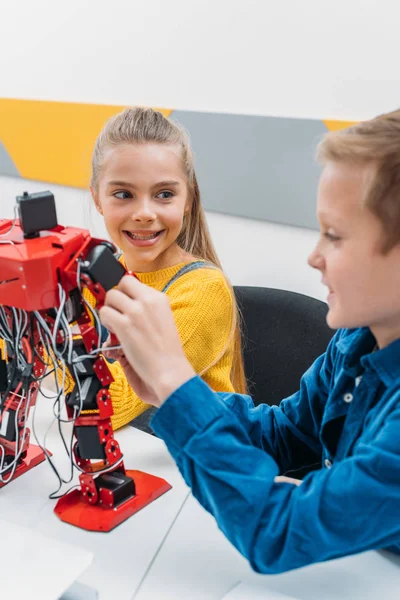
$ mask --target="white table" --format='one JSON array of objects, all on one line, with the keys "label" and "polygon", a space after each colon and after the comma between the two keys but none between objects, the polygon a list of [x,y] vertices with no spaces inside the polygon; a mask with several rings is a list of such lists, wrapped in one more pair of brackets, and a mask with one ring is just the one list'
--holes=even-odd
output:
[{"label": "white table", "polygon": [[[375,600],[382,597],[386,600],[400,599],[400,558],[388,553],[372,552],[308,567],[280,575],[262,577],[252,572],[246,560],[235,550],[218,529],[213,518],[203,510],[190,494],[162,441],[127,427],[115,434],[125,455],[125,467],[142,470],[162,477],[172,484],[174,488],[109,533],[97,533],[84,531],[60,521],[53,512],[55,502],[48,499],[48,495],[55,489],[56,479],[47,463],[41,464],[0,490],[0,518],[29,528],[55,540],[69,543],[93,553],[94,561],[79,579],[81,583],[99,591],[99,600],[159,600],[219,600],[240,581],[246,581],[258,590],[265,590],[265,600],[270,589],[303,600]],[[54,427],[48,438],[48,447],[53,451],[58,465],[65,472],[68,460],[61,455],[61,441]],[[51,416],[50,402],[41,397],[38,403],[37,429],[42,435]]]},{"label": "white table", "polygon": [[265,589],[265,600],[268,600],[268,590],[273,590],[301,600],[376,600],[380,598],[387,600],[398,600],[400,596],[400,558],[388,552],[368,552],[358,555],[315,565],[278,575],[262,576],[252,572],[247,562],[233,547],[218,529],[213,518],[190,495],[151,568],[136,595],[134,600],[152,600],[159,597],[165,600],[219,600],[240,581],[244,580],[253,584],[255,589]]},{"label": "white table", "polygon": [[[99,590],[99,600],[130,600],[146,573],[189,492],[174,463],[161,440],[143,433],[128,426],[117,432],[115,437],[119,441],[127,469],[137,469],[162,477],[172,485],[172,489],[110,532],[102,533],[85,531],[60,521],[53,511],[56,502],[47,498],[56,489],[57,481],[47,462],[40,464],[0,490],[0,519],[28,527],[54,539],[75,545],[94,554],[94,561],[78,580],[82,583]],[[66,474],[68,468],[68,460],[62,449],[61,441],[55,425],[48,436],[47,447],[53,452],[57,466]],[[38,400],[35,421],[40,440],[51,419],[51,401],[41,396]]]},{"label": "white table", "polygon": [[238,581],[251,575],[251,569],[247,562],[227,540],[218,529],[215,521],[197,502],[194,498],[190,495],[152,566],[150,571],[137,593],[134,600],[153,600],[159,598],[166,600],[205,600],[218,599]]}]

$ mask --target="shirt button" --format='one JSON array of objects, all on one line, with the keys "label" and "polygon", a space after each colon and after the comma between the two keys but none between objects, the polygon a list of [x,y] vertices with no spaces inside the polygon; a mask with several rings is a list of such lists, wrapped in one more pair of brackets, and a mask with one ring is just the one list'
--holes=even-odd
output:
[{"label": "shirt button", "polygon": [[345,393],[343,396],[343,398],[344,402],[349,403],[351,403],[353,399],[353,395],[350,393]]},{"label": "shirt button", "polygon": [[329,469],[332,467],[332,463],[329,459],[325,459],[324,462],[325,467]]}]

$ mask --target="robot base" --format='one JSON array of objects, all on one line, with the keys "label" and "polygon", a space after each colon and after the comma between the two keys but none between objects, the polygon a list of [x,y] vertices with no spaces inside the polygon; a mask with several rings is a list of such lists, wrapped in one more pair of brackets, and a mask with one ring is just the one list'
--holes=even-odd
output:
[{"label": "robot base", "polygon": [[[26,457],[16,469],[14,475],[10,481],[14,481],[18,477],[31,469],[39,464],[45,460],[45,454],[41,448],[36,445],[30,444],[28,448]],[[4,483],[0,482],[0,488],[9,483],[8,481]],[[7,472],[4,476],[7,477]]]},{"label": "robot base", "polygon": [[98,504],[92,505],[86,502],[82,497],[82,493],[80,489],[75,489],[59,499],[54,511],[61,520],[86,530],[107,532],[111,530],[135,513],[172,488],[172,486],[163,479],[137,470],[127,470],[126,474],[134,480],[136,490],[136,494],[113,509],[105,508]]}]

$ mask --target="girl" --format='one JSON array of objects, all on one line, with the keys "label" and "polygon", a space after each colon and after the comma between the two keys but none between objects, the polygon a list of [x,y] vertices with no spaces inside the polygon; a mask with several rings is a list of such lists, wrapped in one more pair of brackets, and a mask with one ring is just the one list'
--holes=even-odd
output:
[{"label": "girl", "polygon": [[[121,261],[127,269],[135,273],[140,281],[167,295],[187,358],[197,373],[216,391],[245,391],[245,381],[241,353],[237,310],[232,288],[223,274],[209,234],[202,206],[188,139],[183,129],[153,109],[130,108],[111,118],[106,124],[96,142],[92,159],[91,193],[97,210],[103,217],[110,237],[122,252]],[[143,413],[148,407],[131,388],[119,362],[109,364],[115,381],[110,388],[114,409],[113,428],[120,427]],[[138,423],[142,429],[147,427],[142,418]],[[147,421],[150,413],[143,415]]]}]

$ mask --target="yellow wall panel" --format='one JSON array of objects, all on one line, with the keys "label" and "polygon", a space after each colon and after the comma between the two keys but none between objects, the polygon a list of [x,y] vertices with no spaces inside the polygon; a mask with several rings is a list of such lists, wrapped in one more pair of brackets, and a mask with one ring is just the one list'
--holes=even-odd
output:
[{"label": "yellow wall panel", "polygon": [[349,127],[356,124],[356,122],[350,121],[325,120],[323,120],[323,122],[329,131],[336,131],[348,128]]},{"label": "yellow wall panel", "polygon": [[[90,177],[90,160],[95,140],[107,119],[125,108],[125,106],[100,105],[26,100],[0,99],[0,139],[15,165],[23,178],[54,182],[59,184],[84,188],[88,186]],[[171,115],[171,110],[159,109],[166,116]]]}]

